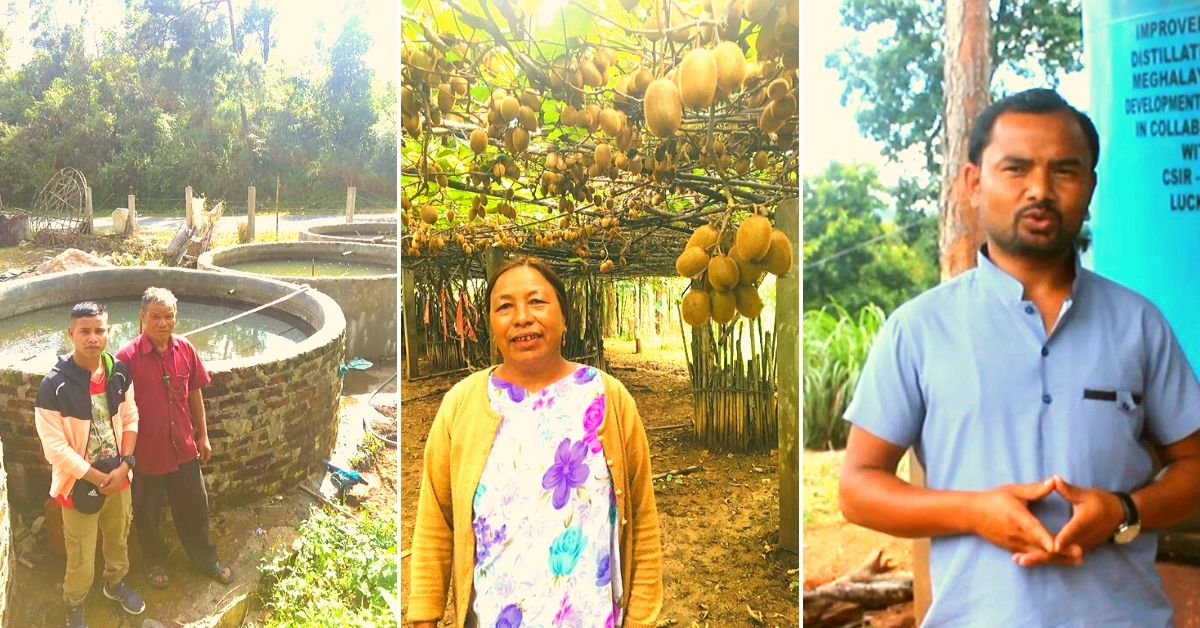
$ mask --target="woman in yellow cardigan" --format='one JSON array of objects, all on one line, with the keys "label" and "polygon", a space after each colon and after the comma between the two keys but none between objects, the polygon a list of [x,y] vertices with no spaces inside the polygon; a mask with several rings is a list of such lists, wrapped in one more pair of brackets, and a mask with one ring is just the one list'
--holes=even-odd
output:
[{"label": "woman in yellow cardigan", "polygon": [[426,445],[423,474],[413,538],[407,618],[416,627],[433,628],[444,613],[451,576],[455,592],[455,626],[518,628],[522,626],[655,627],[663,598],[660,542],[646,434],[634,402],[623,384],[596,369],[566,361],[561,352],[569,307],[562,281],[547,263],[537,258],[521,257],[507,261],[491,277],[486,290],[492,336],[504,360],[500,366],[470,375],[447,392],[435,418]]}]

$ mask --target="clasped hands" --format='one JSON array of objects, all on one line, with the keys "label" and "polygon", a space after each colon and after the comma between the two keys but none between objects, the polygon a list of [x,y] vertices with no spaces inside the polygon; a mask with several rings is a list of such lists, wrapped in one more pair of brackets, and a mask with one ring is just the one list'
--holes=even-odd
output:
[{"label": "clasped hands", "polygon": [[[977,534],[994,545],[1011,551],[1013,561],[1020,566],[1029,567],[1045,564],[1082,565],[1084,553],[1109,540],[1124,517],[1124,510],[1115,494],[1104,490],[1073,485],[1056,475],[1040,482],[1002,485],[978,494],[974,528]],[[1030,511],[1029,504],[1045,498],[1055,491],[1072,506],[1072,515],[1056,536],[1052,535]]]},{"label": "clasped hands", "polygon": [[97,483],[97,487],[102,495],[109,496],[116,494],[123,488],[124,482],[128,477],[128,467],[123,463],[108,473],[103,473],[104,478],[101,482]]}]

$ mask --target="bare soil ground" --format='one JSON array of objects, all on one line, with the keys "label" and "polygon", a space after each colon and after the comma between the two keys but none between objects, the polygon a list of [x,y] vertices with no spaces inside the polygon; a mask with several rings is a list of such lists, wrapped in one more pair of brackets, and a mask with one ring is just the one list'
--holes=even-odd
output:
[{"label": "bare soil ground", "polygon": [[[803,453],[802,470],[804,486],[803,547],[804,589],[809,590],[831,581],[861,564],[877,549],[882,549],[885,557],[895,566],[895,570],[911,572],[913,542],[893,537],[849,523],[845,520],[837,506],[837,480],[843,457],[843,451],[808,451]],[[912,603],[906,603],[886,610],[868,614],[868,625],[894,627],[907,625],[913,622]],[[902,475],[906,476],[908,471],[902,470]]]},{"label": "bare soil ground", "polygon": [[[622,381],[634,397],[648,430],[654,473],[701,465],[697,472],[654,483],[660,518],[664,560],[665,600],[659,626],[795,626],[799,623],[798,556],[778,546],[779,508],[776,451],[753,454],[730,454],[703,449],[692,437],[690,384],[682,354],[657,350],[639,355],[632,353],[632,343],[605,340],[610,373]],[[402,550],[408,550],[415,513],[425,438],[444,391],[465,375],[461,374],[404,383],[401,388],[402,420],[401,464]],[[402,561],[402,605],[407,596],[407,558]],[[655,429],[686,423],[684,428]]]}]

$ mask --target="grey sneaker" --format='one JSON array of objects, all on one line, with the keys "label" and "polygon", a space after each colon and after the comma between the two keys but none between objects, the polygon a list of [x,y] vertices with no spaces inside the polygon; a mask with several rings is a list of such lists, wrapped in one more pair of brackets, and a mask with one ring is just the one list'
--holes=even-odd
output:
[{"label": "grey sneaker", "polygon": [[123,580],[111,586],[106,582],[102,588],[102,591],[105,597],[111,600],[118,601],[123,609],[128,613],[134,615],[138,615],[145,611],[145,604],[140,595],[133,590]]},{"label": "grey sneaker", "polygon": [[81,603],[76,606],[66,606],[66,624],[67,628],[87,628],[85,612],[85,603]]}]

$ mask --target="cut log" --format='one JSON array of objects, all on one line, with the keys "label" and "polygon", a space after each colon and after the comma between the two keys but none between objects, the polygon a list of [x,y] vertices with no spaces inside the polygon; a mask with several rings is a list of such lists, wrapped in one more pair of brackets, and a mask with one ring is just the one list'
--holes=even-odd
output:
[{"label": "cut log", "polygon": [[814,589],[805,592],[803,598],[804,626],[839,626],[860,620],[863,611],[880,609],[913,600],[913,578],[911,573],[890,573],[895,567],[894,562],[884,556],[882,549],[877,548],[861,563],[837,578]]},{"label": "cut log", "polygon": [[913,601],[913,580],[911,574],[898,575],[878,577],[868,581],[831,583],[804,593],[803,602],[805,607],[820,600],[846,602],[854,604],[867,610],[882,609],[893,605]]},{"label": "cut log", "polygon": [[803,625],[807,628],[830,628],[841,627],[860,622],[863,618],[864,613],[863,609],[855,604],[826,599],[818,599],[813,601],[804,600],[803,609]]},{"label": "cut log", "polygon": [[890,571],[895,568],[894,562],[884,556],[882,548],[876,548],[865,561],[832,581],[821,586],[826,586],[848,582],[857,582],[873,580],[879,575]]}]

